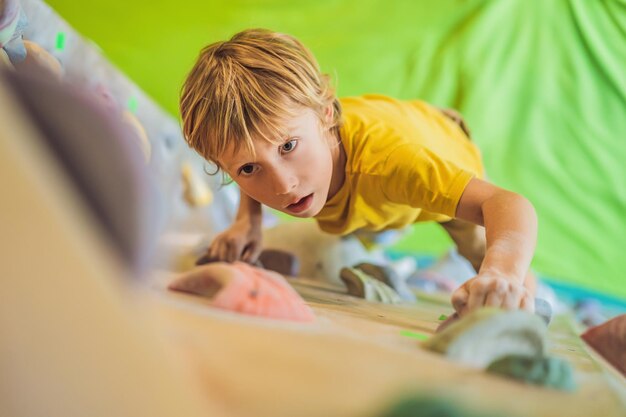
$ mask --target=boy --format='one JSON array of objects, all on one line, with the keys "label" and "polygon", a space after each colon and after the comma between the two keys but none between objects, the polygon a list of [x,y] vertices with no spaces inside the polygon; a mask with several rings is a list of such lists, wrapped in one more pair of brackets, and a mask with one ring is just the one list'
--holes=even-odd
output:
[{"label": "boy", "polygon": [[185,139],[198,153],[224,171],[240,186],[241,200],[235,222],[230,228],[216,237],[209,249],[209,255],[224,260],[254,261],[261,250],[261,203],[296,217],[313,217],[324,232],[345,235],[358,229],[374,231],[403,227],[418,221],[438,221],[449,234],[460,251],[479,272],[453,293],[452,304],[461,316],[482,305],[534,311],[534,279],[528,270],[536,242],[537,222],[535,210],[525,198],[484,181],[479,151],[454,113],[444,112],[419,101],[401,101],[382,96],[368,96],[336,99],[327,75],[321,74],[315,58],[300,42],[290,36],[260,29],[242,31],[228,41],[215,43],[204,48],[183,86],[180,103]]}]

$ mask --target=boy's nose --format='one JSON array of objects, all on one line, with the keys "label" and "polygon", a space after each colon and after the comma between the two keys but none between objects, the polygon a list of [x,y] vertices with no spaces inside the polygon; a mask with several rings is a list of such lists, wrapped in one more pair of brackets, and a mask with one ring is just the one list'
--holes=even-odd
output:
[{"label": "boy's nose", "polygon": [[297,183],[297,179],[292,175],[282,174],[277,174],[274,179],[274,190],[277,195],[284,195],[289,193],[293,191],[296,187]]}]

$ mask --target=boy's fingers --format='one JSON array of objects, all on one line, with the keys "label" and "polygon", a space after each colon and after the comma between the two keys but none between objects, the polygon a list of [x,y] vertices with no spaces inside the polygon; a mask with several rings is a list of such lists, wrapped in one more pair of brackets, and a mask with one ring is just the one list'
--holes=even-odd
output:
[{"label": "boy's fingers", "polygon": [[497,291],[492,291],[487,295],[486,299],[485,306],[496,307],[501,307],[503,303],[504,297],[504,295]]},{"label": "boy's fingers", "polygon": [[207,252],[209,259],[219,259],[219,249],[220,245],[219,242],[213,241],[209,247],[209,249]]},{"label": "boy's fingers", "polygon": [[533,313],[535,312],[535,301],[533,296],[529,294],[525,294],[522,298],[520,307],[523,310]]},{"label": "boy's fingers", "polygon": [[498,307],[502,307],[504,301],[507,296],[509,289],[509,283],[502,279],[496,279],[490,283],[486,290],[485,306]]},{"label": "boy's fingers", "polygon": [[218,243],[215,248],[214,252],[214,256],[217,260],[222,261],[223,261],[223,244],[219,243]]},{"label": "boy's fingers", "polygon": [[508,310],[512,310],[517,309],[521,306],[522,296],[522,291],[516,286],[511,286],[503,302],[502,307]]},{"label": "boy's fingers", "polygon": [[251,245],[249,245],[244,248],[241,257],[242,262],[253,263],[251,255]]},{"label": "boy's fingers", "polygon": [[226,261],[233,262],[241,259],[243,255],[243,244],[239,241],[233,240],[226,243],[228,248]]},{"label": "boy's fingers", "polygon": [[224,254],[224,258],[221,258],[224,260],[228,262],[233,262],[235,259],[235,249],[234,245],[230,242],[225,242],[224,247],[225,247]]},{"label": "boy's fingers", "polygon": [[256,244],[257,243],[252,242],[245,247],[242,254],[242,260],[249,263],[253,263],[256,262],[260,253],[260,245]]},{"label": "boy's fingers", "polygon": [[467,310],[473,310],[477,308],[481,307],[485,304],[487,293],[487,289],[482,282],[477,280],[474,284],[469,292],[469,295],[467,305]]},{"label": "boy's fingers", "polygon": [[207,258],[211,259],[214,258],[215,258],[215,243],[211,243],[211,246],[207,249],[206,254]]},{"label": "boy's fingers", "polygon": [[465,285],[463,285],[456,290],[455,290],[451,298],[451,302],[456,312],[460,314],[463,312],[467,304],[469,294],[467,290]]},{"label": "boy's fingers", "polygon": [[227,242],[221,241],[219,244],[217,252],[217,256],[220,261],[226,261],[227,259],[227,255],[228,247],[226,243]]}]

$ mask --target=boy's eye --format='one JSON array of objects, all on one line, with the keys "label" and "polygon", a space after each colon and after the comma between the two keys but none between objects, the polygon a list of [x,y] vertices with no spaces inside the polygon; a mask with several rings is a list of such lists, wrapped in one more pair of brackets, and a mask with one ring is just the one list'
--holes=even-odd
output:
[{"label": "boy's eye", "polygon": [[249,175],[253,173],[254,173],[255,169],[254,165],[248,164],[249,165],[245,165],[240,168],[239,173],[245,175]]},{"label": "boy's eye", "polygon": [[297,141],[294,139],[284,143],[281,147],[281,152],[284,153],[288,153],[294,150],[297,144]]}]

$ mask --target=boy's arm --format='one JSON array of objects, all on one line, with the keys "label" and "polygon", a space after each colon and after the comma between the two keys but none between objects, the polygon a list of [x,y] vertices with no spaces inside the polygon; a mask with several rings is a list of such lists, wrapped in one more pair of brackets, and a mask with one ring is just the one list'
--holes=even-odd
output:
[{"label": "boy's arm", "polygon": [[208,254],[210,258],[231,262],[239,260],[254,263],[261,251],[262,229],[262,208],[260,203],[250,197],[242,191],[240,191],[240,200],[238,209],[235,220],[230,227],[215,237],[208,250]]},{"label": "boy's arm", "polygon": [[247,220],[260,226],[262,219],[262,208],[261,203],[253,199],[246,194],[240,190],[240,198],[238,211],[236,215],[236,221],[241,220]]},{"label": "boy's arm", "polygon": [[533,296],[523,284],[528,272],[536,244],[537,226],[537,219],[535,211],[531,203],[520,195],[507,191],[482,180],[474,178],[468,184],[457,206],[456,217],[485,226],[486,236],[486,253],[478,275],[467,282],[453,294],[452,301],[456,310],[461,314],[484,305],[508,308],[520,308],[533,310],[534,302]]}]

